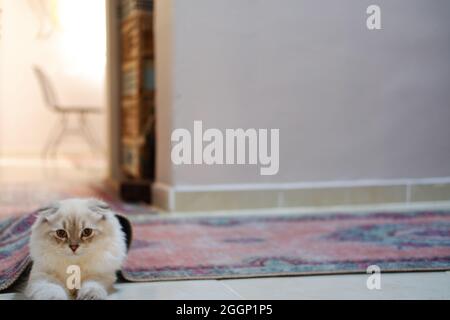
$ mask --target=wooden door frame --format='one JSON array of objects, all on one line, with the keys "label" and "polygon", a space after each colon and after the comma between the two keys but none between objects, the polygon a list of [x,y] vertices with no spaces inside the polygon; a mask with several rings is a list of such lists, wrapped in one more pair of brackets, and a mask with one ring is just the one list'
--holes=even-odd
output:
[{"label": "wooden door frame", "polygon": [[122,174],[120,168],[120,83],[120,55],[119,32],[119,19],[118,15],[119,5],[119,0],[106,0],[105,5],[106,9],[107,51],[106,89],[106,98],[108,114],[108,130],[107,134],[108,146],[108,179],[114,186],[118,186],[122,178]]}]

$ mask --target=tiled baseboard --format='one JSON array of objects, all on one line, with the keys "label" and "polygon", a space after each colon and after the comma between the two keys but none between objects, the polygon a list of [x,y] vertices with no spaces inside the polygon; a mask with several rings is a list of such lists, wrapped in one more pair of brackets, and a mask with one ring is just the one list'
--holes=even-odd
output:
[{"label": "tiled baseboard", "polygon": [[450,200],[450,182],[445,184],[436,184],[424,185],[426,184],[419,185],[415,185],[411,186],[410,201],[413,202],[441,201]]},{"label": "tiled baseboard", "polygon": [[198,188],[191,190],[185,187],[181,189],[173,188],[156,184],[153,190],[154,205],[164,210],[181,212],[186,211],[202,211],[237,210],[271,208],[343,206],[348,205],[361,205],[399,203],[407,203],[437,201],[450,201],[450,182],[441,183],[425,183],[420,180],[416,183],[411,183],[384,185],[371,185],[337,186],[289,188],[255,189],[248,188],[239,190],[214,188],[202,190]]}]

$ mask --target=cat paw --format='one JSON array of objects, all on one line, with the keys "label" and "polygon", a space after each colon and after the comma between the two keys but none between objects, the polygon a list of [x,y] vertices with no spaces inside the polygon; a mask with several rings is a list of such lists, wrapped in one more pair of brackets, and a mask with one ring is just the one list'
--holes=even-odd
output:
[{"label": "cat paw", "polygon": [[80,290],[78,291],[77,300],[104,300],[107,298],[108,294],[104,287],[100,284],[95,282],[87,282],[82,285],[82,286]]},{"label": "cat paw", "polygon": [[34,287],[35,288],[30,288],[27,295],[28,297],[34,300],[67,300],[69,299],[68,295],[64,289],[60,286],[52,284],[45,284],[47,285],[42,285]]}]

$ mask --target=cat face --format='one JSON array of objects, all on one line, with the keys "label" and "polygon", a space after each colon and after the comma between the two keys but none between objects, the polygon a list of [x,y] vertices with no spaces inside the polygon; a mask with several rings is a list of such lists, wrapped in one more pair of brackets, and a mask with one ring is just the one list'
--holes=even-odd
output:
[{"label": "cat face", "polygon": [[82,256],[90,251],[94,251],[109,241],[115,226],[111,219],[115,219],[114,215],[107,205],[100,201],[93,199],[83,200],[79,199],[61,201],[38,211],[39,217],[33,229],[33,238],[42,245],[53,252],[68,256]]}]

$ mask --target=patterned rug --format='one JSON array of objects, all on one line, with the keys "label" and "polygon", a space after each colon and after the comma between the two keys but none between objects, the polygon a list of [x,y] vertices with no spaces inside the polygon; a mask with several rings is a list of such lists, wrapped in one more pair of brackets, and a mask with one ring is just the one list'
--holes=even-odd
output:
[{"label": "patterned rug", "polygon": [[[301,215],[297,214],[250,216],[166,218],[145,215],[129,216],[133,226],[133,240],[127,261],[122,271],[123,278],[131,281],[183,280],[318,274],[364,273],[369,265],[378,265],[383,272],[450,270],[450,211],[421,211],[404,213],[394,212],[377,213]],[[0,290],[4,290],[12,284],[29,264],[27,243],[34,215],[6,220],[0,223]]]}]

